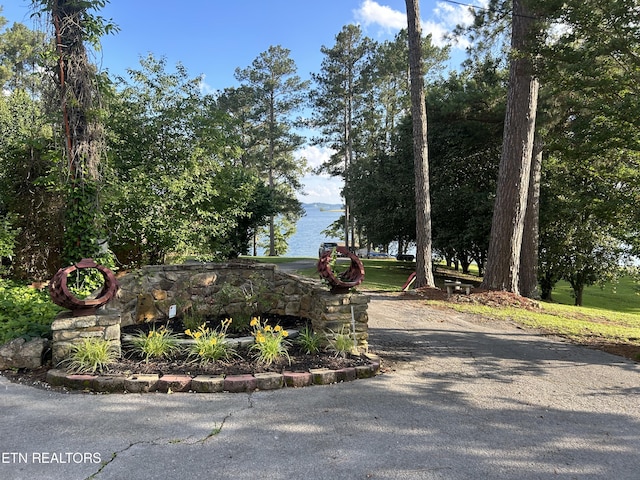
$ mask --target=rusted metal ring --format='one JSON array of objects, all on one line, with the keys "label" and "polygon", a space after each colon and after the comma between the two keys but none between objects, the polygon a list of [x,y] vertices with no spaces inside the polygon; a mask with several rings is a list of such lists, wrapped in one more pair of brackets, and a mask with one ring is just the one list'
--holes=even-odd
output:
[{"label": "rusted metal ring", "polygon": [[365,274],[364,267],[361,261],[358,257],[343,246],[340,246],[335,249],[340,253],[348,257],[351,261],[349,268],[343,273],[337,276],[333,272],[330,265],[332,253],[331,251],[325,252],[319,260],[317,266],[320,277],[328,282],[331,287],[331,293],[347,293],[352,288],[362,283]]},{"label": "rusted metal ring", "polygon": [[[50,297],[54,303],[64,308],[72,310],[74,316],[78,316],[95,314],[96,310],[111,300],[117,292],[118,284],[114,274],[110,269],[98,264],[92,258],[85,258],[76,264],[68,267],[59,269],[52,279],[49,286]],[[91,268],[98,270],[103,275],[104,283],[102,288],[95,298],[85,299],[79,299],[72,294],[67,285],[67,276],[78,269],[86,269]]]}]

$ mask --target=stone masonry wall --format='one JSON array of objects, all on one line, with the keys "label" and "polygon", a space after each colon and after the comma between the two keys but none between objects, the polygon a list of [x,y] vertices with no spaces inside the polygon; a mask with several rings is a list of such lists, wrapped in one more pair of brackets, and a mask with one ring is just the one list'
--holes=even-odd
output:
[{"label": "stone masonry wall", "polygon": [[367,308],[369,297],[360,293],[330,294],[327,286],[315,280],[280,271],[276,265],[238,262],[224,263],[190,263],[179,265],[147,266],[118,278],[120,288],[115,298],[105,308],[119,313],[122,326],[165,320],[169,315],[170,306],[176,305],[178,316],[190,310],[205,315],[224,315],[232,317],[239,315],[268,314],[290,315],[310,319],[314,330],[328,335],[352,328],[352,308],[358,349],[366,350],[368,343],[368,319]]},{"label": "stone masonry wall", "polygon": [[120,327],[120,313],[114,312],[102,311],[94,315],[88,315],[75,317],[68,311],[64,311],[59,314],[52,324],[52,362],[54,366],[68,358],[71,352],[73,344],[82,342],[83,338],[98,337],[109,341],[119,356],[121,350]]}]

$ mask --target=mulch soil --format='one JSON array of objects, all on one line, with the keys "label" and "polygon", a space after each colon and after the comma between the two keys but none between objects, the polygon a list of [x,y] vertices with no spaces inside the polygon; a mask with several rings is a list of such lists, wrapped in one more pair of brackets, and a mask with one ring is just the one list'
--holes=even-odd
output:
[{"label": "mulch soil", "polygon": [[[340,356],[331,351],[321,351],[315,354],[306,354],[293,342],[288,350],[289,358],[283,357],[269,365],[257,363],[246,348],[238,349],[236,354],[227,361],[220,361],[203,364],[188,358],[184,354],[170,359],[152,359],[146,360],[123,343],[123,356],[109,366],[108,370],[100,373],[108,375],[154,374],[165,375],[189,375],[193,377],[199,375],[235,375],[274,372],[280,373],[284,371],[303,372],[318,368],[338,369],[369,364],[367,359],[353,355]],[[50,390],[67,391],[63,388],[53,388],[46,381],[47,370],[54,368],[49,361],[42,368],[31,370],[22,369],[1,371],[2,375],[14,382]],[[307,322],[296,317],[275,316],[268,319],[271,325],[278,324],[287,329],[291,328],[300,329]],[[153,324],[142,324],[123,328],[123,334],[146,333],[152,328]],[[186,330],[179,320],[174,320],[167,324],[161,323],[174,332],[181,332]],[[217,319],[208,323],[213,328],[220,323]],[[241,336],[250,334],[244,332]],[[161,325],[155,325],[156,329]]]}]

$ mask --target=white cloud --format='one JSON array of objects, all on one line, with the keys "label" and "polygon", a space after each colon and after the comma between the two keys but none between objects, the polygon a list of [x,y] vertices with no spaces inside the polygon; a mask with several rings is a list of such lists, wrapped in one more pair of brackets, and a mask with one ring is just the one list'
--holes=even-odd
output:
[{"label": "white cloud", "polygon": [[199,87],[202,94],[206,95],[213,94],[217,93],[217,91],[210,85],[206,82],[206,75],[202,74],[199,79]]},{"label": "white cloud", "polygon": [[[343,186],[343,179],[336,177],[331,177],[326,174],[317,175],[313,174],[308,174],[301,179],[304,186],[304,192],[298,195],[298,199],[304,203],[341,203],[341,190]],[[308,145],[296,152],[296,157],[299,158],[303,157],[307,160],[307,164],[310,169],[315,169],[327,161],[334,152],[334,150],[326,147],[322,147],[314,145]]]},{"label": "white cloud", "polygon": [[337,204],[342,203],[341,191],[343,186],[343,182],[341,178],[335,177],[329,177],[313,175],[304,176],[302,180],[304,187],[304,194],[299,194],[298,199],[304,203],[324,203]]},{"label": "white cloud", "polygon": [[444,24],[431,21],[423,21],[422,26],[423,34],[431,34],[431,38],[433,45],[439,47],[443,47],[451,43],[446,39],[446,35],[450,32]]},{"label": "white cloud", "polygon": [[311,169],[315,169],[324,163],[329,160],[330,156],[334,153],[334,150],[326,147],[320,147],[316,145],[309,145],[304,147],[296,152],[296,158],[305,158],[307,162],[307,166]]},{"label": "white cloud", "polygon": [[[469,7],[461,5],[454,5],[443,2],[437,2],[435,7],[428,15],[429,20],[424,20],[424,10],[422,23],[423,33],[432,35],[432,42],[437,46],[442,47],[452,42],[445,37],[458,25],[469,25],[473,20]],[[353,11],[355,20],[366,26],[377,25],[388,33],[407,27],[406,13],[378,3],[374,0],[364,0],[359,9]],[[466,48],[469,43],[464,39],[459,39],[452,45],[456,48]],[[485,6],[488,0],[479,0],[479,6]]]},{"label": "white cloud", "polygon": [[372,0],[364,0],[359,9],[354,11],[355,19],[366,26],[373,24],[378,25],[387,30],[399,30],[407,27],[407,19],[404,12],[397,11],[388,6],[381,5]]}]

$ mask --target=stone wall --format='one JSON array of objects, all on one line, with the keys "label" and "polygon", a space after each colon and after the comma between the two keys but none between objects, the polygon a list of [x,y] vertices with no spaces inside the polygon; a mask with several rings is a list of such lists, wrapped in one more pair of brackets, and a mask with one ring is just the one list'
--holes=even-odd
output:
[{"label": "stone wall", "polygon": [[190,263],[179,265],[147,266],[118,278],[120,288],[115,298],[95,315],[75,318],[64,312],[53,324],[53,349],[54,359],[61,359],[69,349],[71,344],[87,336],[99,336],[115,342],[114,336],[119,337],[120,325],[125,326],[168,319],[171,306],[175,304],[177,317],[192,312],[205,316],[225,315],[233,318],[242,315],[276,314],[296,316],[311,320],[313,329],[329,336],[351,328],[353,318],[358,349],[366,351],[368,343],[368,319],[367,308],[369,297],[360,293],[330,294],[327,286],[315,280],[280,271],[276,265],[239,262],[225,263]]},{"label": "stone wall", "polygon": [[80,343],[86,338],[98,337],[110,342],[113,349],[120,355],[121,348],[120,329],[120,315],[118,312],[100,311],[94,315],[87,315],[75,317],[68,310],[60,313],[51,325],[52,335],[52,362],[54,367],[68,358],[71,352],[73,344]]}]

